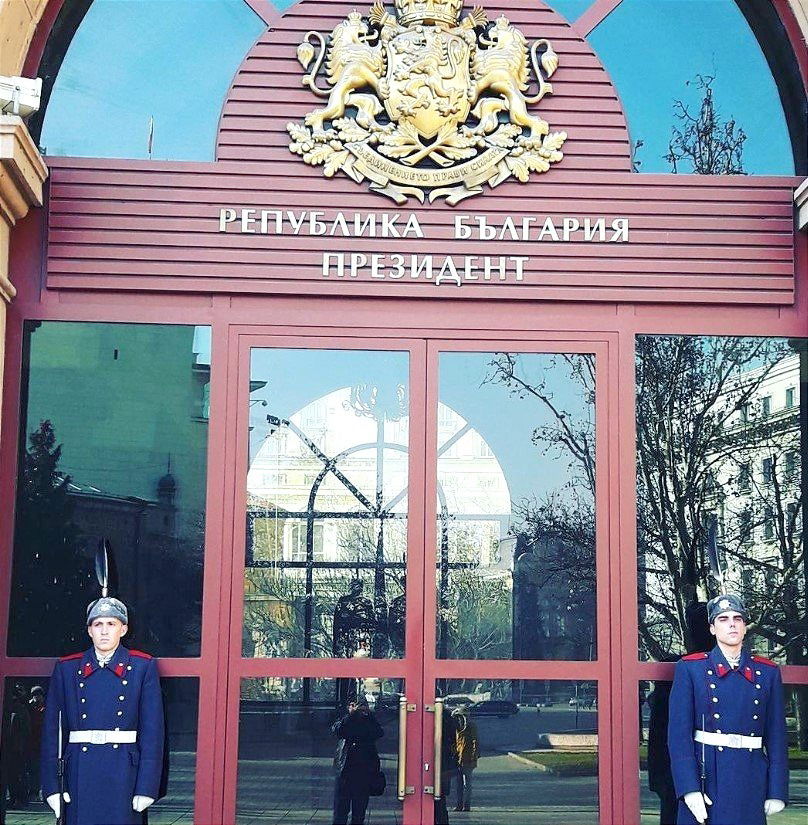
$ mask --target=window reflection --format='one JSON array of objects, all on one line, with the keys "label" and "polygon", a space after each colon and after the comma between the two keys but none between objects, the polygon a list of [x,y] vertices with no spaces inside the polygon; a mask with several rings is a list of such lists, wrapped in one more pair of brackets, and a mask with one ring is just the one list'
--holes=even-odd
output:
[{"label": "window reflection", "polygon": [[111,590],[130,606],[129,644],[159,656],[198,656],[200,638],[208,421],[200,415],[199,399],[210,378],[209,327],[89,323],[33,322],[26,325],[24,391],[21,403],[21,439],[17,491],[11,606],[8,643],[12,656],[55,656],[86,649],[85,605],[99,594],[93,570],[93,556],[102,536],[111,542],[114,573]]},{"label": "window reflection", "polygon": [[[236,819],[237,823],[315,823],[346,822],[345,818],[334,816],[336,802],[344,803],[346,792],[353,790],[367,805],[367,822],[390,824],[401,822],[401,806],[396,797],[399,698],[403,695],[404,681],[371,677],[358,679],[286,678],[265,677],[241,680]],[[371,775],[379,771],[385,775],[386,788],[382,796],[365,795]]]},{"label": "window reflection", "polygon": [[243,654],[252,657],[401,657],[404,652],[405,577],[407,514],[408,431],[407,354],[394,352],[255,349],[252,356],[250,462],[247,480],[248,493]]},{"label": "window reflection", "polygon": [[[2,821],[8,825],[28,825],[53,821],[51,810],[43,800],[40,788],[40,744],[49,677],[6,677],[4,690],[2,738],[0,742],[0,812]],[[164,796],[149,809],[149,822],[158,825],[193,822],[198,711],[198,679],[183,677],[163,678],[161,682],[165,712],[167,740],[167,783]]]},{"label": "window reflection", "polygon": [[[685,127],[688,118],[676,116],[674,101],[682,101],[691,117],[697,120],[706,93],[699,83],[706,78],[714,78],[710,96],[717,122],[742,129],[748,138],[743,146],[742,170],[749,174],[794,174],[794,156],[778,89],[767,62],[754,35],[734,0],[623,0],[588,37],[615,84],[627,116],[633,143],[643,141],[637,153],[641,173],[663,173],[672,171],[669,155],[673,126]],[[690,163],[679,166],[680,173],[693,172]],[[716,146],[724,135],[715,134]],[[725,171],[716,167],[709,175]]]},{"label": "window reflection", "polygon": [[444,698],[443,731],[442,787],[447,808],[470,810],[461,821],[479,825],[507,820],[527,824],[549,821],[572,825],[598,823],[598,707],[596,683],[553,680],[438,680],[435,694]]},{"label": "window reflection", "polygon": [[[640,336],[637,340],[637,439],[639,644],[641,657],[662,660],[679,655],[687,646],[686,605],[728,589],[741,593],[753,619],[749,640],[759,653],[785,663],[804,663],[808,654],[803,528],[802,461],[806,448],[806,416],[796,397],[788,404],[787,388],[806,382],[806,342],[792,339]],[[770,397],[767,411],[762,400]]]},{"label": "window reflection", "polygon": [[45,113],[40,142],[49,155],[140,158],[152,158],[179,160],[213,160],[219,115],[230,85],[239,65],[265,26],[244,0],[172,0],[168,2],[121,2],[117,0],[93,0],[61,63]]},{"label": "window reflection", "polygon": [[595,485],[594,356],[585,354],[443,353],[440,357],[440,400],[438,406],[438,514],[437,545],[438,632],[437,653],[440,658],[495,659],[595,659]]}]

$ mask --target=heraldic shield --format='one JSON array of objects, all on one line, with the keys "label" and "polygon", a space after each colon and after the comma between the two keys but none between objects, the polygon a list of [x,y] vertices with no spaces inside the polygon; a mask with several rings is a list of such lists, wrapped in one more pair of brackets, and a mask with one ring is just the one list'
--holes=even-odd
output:
[{"label": "heraldic shield", "polygon": [[[414,30],[406,31],[394,37],[387,44],[387,83],[388,95],[384,105],[392,121],[412,124],[422,138],[432,139],[443,129],[454,130],[468,118],[471,107],[469,88],[471,82],[470,67],[471,49],[465,39],[455,34],[436,27],[417,26]],[[402,161],[412,166],[420,160],[417,154],[412,158]]]},{"label": "heraldic shield", "polygon": [[558,57],[548,40],[529,41],[504,15],[490,23],[484,10],[477,6],[460,21],[463,0],[396,0],[396,15],[392,14],[377,0],[366,17],[355,9],[327,35],[309,30],[297,48],[297,57],[306,72],[301,82],[326,103],[308,113],[303,124],[289,122],[290,150],[312,166],[322,166],[325,178],[342,172],[358,182],[369,180],[371,190],[403,203],[411,196],[422,202],[444,196],[450,205],[481,192],[483,183],[493,187],[512,177],[525,183],[533,172],[544,173],[564,157],[560,150],[567,136],[565,132],[551,132],[547,122],[528,109],[554,90],[548,80],[558,66]]}]

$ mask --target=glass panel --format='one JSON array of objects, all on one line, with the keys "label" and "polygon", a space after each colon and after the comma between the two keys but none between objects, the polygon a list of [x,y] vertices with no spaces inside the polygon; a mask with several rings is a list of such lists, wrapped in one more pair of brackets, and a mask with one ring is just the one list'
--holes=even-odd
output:
[{"label": "glass panel", "polygon": [[527,825],[551,822],[557,825],[587,825],[598,822],[598,720],[596,683],[549,680],[462,680],[438,680],[435,695],[445,697],[443,722],[442,789],[446,798],[437,804],[436,822],[446,821],[443,807],[471,810],[461,821],[470,825],[511,822]]},{"label": "glass panel", "polygon": [[571,22],[576,21],[592,4],[594,0],[550,0],[545,4]]},{"label": "glass panel", "polygon": [[[213,160],[219,115],[236,70],[265,25],[243,0],[173,0],[169,2],[123,2],[117,0],[93,0],[65,54],[46,110],[40,143],[50,155],[147,158],[151,141],[153,159]],[[153,137],[150,141],[150,118],[154,121]]]},{"label": "glass panel", "polygon": [[[588,37],[614,82],[627,115],[633,143],[643,142],[637,153],[640,173],[672,172],[669,154],[673,127],[688,129],[688,118],[674,101],[682,101],[690,117],[697,120],[708,92],[701,83],[711,78],[709,100],[714,112],[716,128],[710,131],[712,151],[704,150],[699,164],[706,174],[723,174],[720,148],[726,136],[722,128],[730,123],[737,139],[739,129],[746,137],[741,154],[743,171],[750,174],[794,174],[794,159],[780,96],[766,59],[735,0],[623,0]],[[679,172],[692,173],[693,163],[680,163]],[[705,130],[701,131],[702,147],[705,143]],[[683,66],[681,55],[688,55]]]},{"label": "glass panel", "polygon": [[[640,682],[641,723],[641,743],[639,749],[641,812],[641,825],[673,825],[676,821],[677,802],[670,772],[670,763],[667,747],[667,720],[671,682],[667,681]],[[808,686],[785,685],[786,722],[788,734],[790,780],[789,785],[790,798],[787,808],[777,816],[777,821],[783,825],[803,825],[808,814]]]},{"label": "glass panel", "polygon": [[637,338],[637,450],[639,646],[641,659],[671,660],[692,647],[686,619],[691,606],[725,589],[741,593],[752,616],[748,642],[762,654],[784,663],[803,664],[808,660],[808,640],[803,531],[804,467],[807,443],[808,417],[805,412],[808,359],[805,342],[798,339],[641,336]]},{"label": "glass panel", "polygon": [[442,353],[439,360],[437,550],[438,626],[438,658],[591,660],[596,657],[595,594],[595,356],[582,354]]},{"label": "glass panel", "polygon": [[90,323],[31,322],[25,328],[25,364],[21,410],[21,454],[17,487],[14,557],[8,647],[11,656],[58,656],[90,647],[84,623],[86,604],[100,594],[92,561],[101,537],[109,538],[112,549],[111,593],[120,597],[130,608],[130,626],[127,644],[159,656],[199,656],[200,644],[208,424],[207,391],[210,378],[210,332],[208,327]]},{"label": "glass panel", "polygon": [[[236,821],[242,825],[260,823],[340,823],[365,821],[359,814],[367,806],[367,823],[401,823],[401,807],[396,794],[399,726],[398,709],[404,681],[373,678],[354,679],[274,678],[243,679],[241,684]],[[387,785],[381,796],[369,795],[370,786],[381,770]]]},{"label": "glass panel", "polygon": [[331,350],[253,349],[251,364],[250,421],[243,655],[249,657],[402,657],[404,650],[405,576],[407,525],[408,433],[408,354],[400,352]]},{"label": "glass panel", "polygon": [[[0,812],[5,812],[4,822],[8,825],[35,825],[53,822],[51,811],[41,798],[40,783],[40,746],[44,708],[50,678],[28,677],[6,677],[5,683],[0,766]],[[198,709],[198,678],[163,678],[161,682],[167,726],[168,764],[166,795],[149,809],[149,822],[158,825],[193,823]]]}]

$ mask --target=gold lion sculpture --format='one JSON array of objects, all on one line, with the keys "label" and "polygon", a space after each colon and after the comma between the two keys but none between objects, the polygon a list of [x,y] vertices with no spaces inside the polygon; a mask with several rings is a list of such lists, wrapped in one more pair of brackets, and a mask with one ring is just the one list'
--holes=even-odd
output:
[{"label": "gold lion sculpture", "polygon": [[[386,96],[384,87],[385,63],[383,51],[378,41],[378,34],[371,34],[369,26],[358,12],[352,11],[345,20],[336,26],[330,36],[331,44],[328,50],[324,37],[317,31],[308,31],[298,50],[298,58],[306,69],[315,53],[310,41],[312,37],[319,43],[319,52],[313,68],[302,79],[302,83],[313,91],[317,96],[329,98],[324,108],[314,110],[306,116],[305,123],[316,131],[322,131],[323,123],[343,116],[348,105],[356,106],[360,113],[359,121],[372,117],[382,109],[378,98],[369,94],[355,94],[356,90],[369,87],[382,97]],[[323,89],[317,86],[316,77],[326,55],[328,51],[327,79],[332,88]]]},{"label": "gold lion sculpture", "polygon": [[[547,94],[552,92],[552,86],[542,75],[542,67],[549,78],[558,66],[558,58],[548,41],[543,39],[535,41],[528,51],[526,38],[505,16],[499,16],[486,38],[481,36],[480,43],[488,48],[476,50],[472,66],[473,86],[470,92],[470,99],[477,104],[471,113],[480,121],[476,130],[486,135],[498,127],[497,115],[499,111],[507,110],[513,123],[529,129],[531,139],[540,138],[548,133],[550,125],[544,120],[527,112],[527,105],[537,103]],[[525,95],[530,81],[530,66],[528,62],[528,53],[539,84],[537,93],[529,97]],[[485,91],[494,92],[501,97],[481,97]],[[538,49],[543,45],[545,49],[539,66]]]}]

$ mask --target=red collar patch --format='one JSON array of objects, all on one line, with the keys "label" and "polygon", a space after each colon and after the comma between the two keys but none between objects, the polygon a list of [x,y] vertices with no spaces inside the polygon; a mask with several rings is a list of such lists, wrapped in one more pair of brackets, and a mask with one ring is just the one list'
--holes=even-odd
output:
[{"label": "red collar patch", "polygon": [[82,675],[86,678],[93,673],[94,669],[90,662],[86,662],[83,667]]},{"label": "red collar patch", "polygon": [[125,672],[124,664],[118,663],[113,669],[114,674],[120,678],[121,678]]},{"label": "red collar patch", "polygon": [[716,666],[717,674],[718,672],[719,677],[724,677],[730,672],[730,668],[723,664],[724,663],[719,662]]},{"label": "red collar patch", "polygon": [[754,681],[752,670],[750,666],[745,666],[743,670],[743,675],[750,683]]}]

